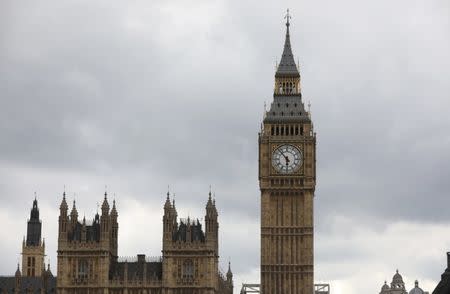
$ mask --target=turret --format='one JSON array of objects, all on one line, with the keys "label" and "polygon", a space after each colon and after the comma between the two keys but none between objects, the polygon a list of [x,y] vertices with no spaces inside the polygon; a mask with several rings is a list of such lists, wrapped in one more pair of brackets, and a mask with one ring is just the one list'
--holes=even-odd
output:
[{"label": "turret", "polygon": [[87,234],[86,221],[85,217],[84,215],[82,223],[81,236],[81,240],[82,242],[86,242],[86,232]]},{"label": "turret", "polygon": [[65,190],[63,193],[63,197],[62,201],[60,205],[59,227],[59,237],[58,235],[59,240],[67,240],[67,231],[68,217],[67,212],[68,214],[68,207],[65,196]]},{"label": "turret", "polygon": [[206,206],[205,227],[206,232],[206,239],[207,243],[212,244],[216,250],[216,253],[218,250],[218,219],[217,221],[218,215],[217,210],[215,204],[215,200],[212,200],[211,193],[211,191],[209,191],[209,195],[208,200]]},{"label": "turret", "polygon": [[102,204],[101,209],[102,212],[100,220],[101,222],[101,239],[103,240],[107,240],[109,236],[110,217],[109,216],[109,204],[107,200],[107,193],[105,190],[104,196],[104,200]]},{"label": "turret", "polygon": [[112,236],[111,241],[112,253],[114,257],[117,257],[118,253],[118,223],[117,218],[118,220],[118,212],[117,212],[115,200],[113,200],[113,205],[110,216],[111,216],[111,225],[112,229],[111,236]]},{"label": "turret", "polygon": [[25,277],[31,276],[30,277],[40,276],[42,272],[44,262],[45,250],[45,242],[42,242],[41,235],[41,228],[42,224],[39,218],[39,212],[38,203],[35,195],[30,214],[30,218],[27,225],[27,232],[26,239],[23,240],[22,247],[22,275]]},{"label": "turret", "polygon": [[19,267],[19,263],[17,263],[17,269],[15,273],[15,277],[18,278],[22,277],[21,276],[21,272]]},{"label": "turret", "polygon": [[17,269],[15,275],[15,293],[20,293],[21,287],[21,277],[22,277],[19,267],[19,262],[17,265]]},{"label": "turret", "polygon": [[233,284],[233,275],[231,269],[231,263],[229,262],[228,270],[226,275],[227,279],[227,282],[232,288]]},{"label": "turret", "polygon": [[35,197],[30,214],[30,219],[28,220],[27,233],[26,245],[29,246],[37,246],[41,245],[41,222],[39,218],[39,210],[37,200],[35,195]]},{"label": "turret", "polygon": [[166,241],[171,241],[175,226],[174,225],[176,222],[176,214],[175,203],[174,201],[172,206],[170,199],[170,194],[171,193],[167,192],[167,197],[164,205],[163,226],[163,240]]},{"label": "turret", "polygon": [[73,204],[73,205],[70,215],[70,220],[72,224],[73,227],[78,221],[78,213],[76,207],[76,203],[74,199]]}]

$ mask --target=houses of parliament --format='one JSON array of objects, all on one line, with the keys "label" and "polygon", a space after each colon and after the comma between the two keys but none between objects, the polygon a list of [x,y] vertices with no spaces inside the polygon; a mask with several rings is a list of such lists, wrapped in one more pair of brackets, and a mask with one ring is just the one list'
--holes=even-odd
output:
[{"label": "houses of parliament", "polygon": [[[198,220],[178,218],[176,207],[169,194],[163,206],[162,256],[157,261],[140,254],[133,260],[121,260],[118,254],[119,214],[114,201],[111,208],[105,192],[100,214],[96,214],[91,221],[79,218],[75,201],[70,209],[64,194],[60,203],[58,224],[56,277],[52,273],[50,267],[44,265],[45,245],[41,238],[41,225],[37,200],[34,200],[28,225],[27,238],[23,241],[22,256],[22,267],[18,266],[15,276],[0,278],[0,293],[121,294],[233,294],[233,275],[229,266],[226,275],[219,272],[219,225],[216,205],[210,194],[206,199],[204,229]],[[272,103],[269,110],[265,111],[255,148],[259,148],[258,166],[259,176],[261,220],[261,250],[260,254],[261,294],[310,294],[314,292],[313,225],[313,203],[316,180],[316,137],[310,115],[302,100],[299,66],[295,62],[291,47],[289,14],[287,14],[286,31],[282,56],[276,70]]]},{"label": "houses of parliament", "polygon": [[9,293],[22,293],[97,294],[233,294],[233,275],[229,265],[227,274],[222,274],[219,270],[219,231],[218,212],[210,191],[205,208],[205,226],[204,230],[198,219],[178,219],[177,211],[174,199],[171,202],[169,192],[163,207],[163,216],[162,257],[155,259],[139,254],[132,260],[121,260],[118,255],[118,236],[119,230],[118,213],[114,200],[110,208],[106,192],[101,207],[101,214],[97,213],[89,223],[84,217],[80,219],[74,201],[70,211],[64,193],[62,198],[58,223],[57,278],[52,273],[50,267],[44,265],[45,244],[41,237],[41,222],[39,218],[38,201],[34,199],[28,223],[27,234],[22,247],[22,271],[19,264],[14,277],[0,277],[0,294]]}]

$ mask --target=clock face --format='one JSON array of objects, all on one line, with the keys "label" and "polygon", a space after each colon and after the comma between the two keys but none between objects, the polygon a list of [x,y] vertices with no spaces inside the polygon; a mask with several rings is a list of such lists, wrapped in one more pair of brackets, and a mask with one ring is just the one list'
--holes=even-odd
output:
[{"label": "clock face", "polygon": [[275,150],[272,155],[272,165],[278,172],[287,174],[292,173],[298,170],[298,169],[302,164],[302,154],[300,150],[296,147],[291,145],[282,145]]}]

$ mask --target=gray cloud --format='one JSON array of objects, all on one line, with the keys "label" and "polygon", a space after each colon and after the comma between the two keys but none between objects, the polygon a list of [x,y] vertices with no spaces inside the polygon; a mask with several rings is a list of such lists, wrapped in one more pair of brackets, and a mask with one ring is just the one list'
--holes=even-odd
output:
[{"label": "gray cloud", "polygon": [[[0,267],[0,273],[8,274],[12,272],[22,236],[33,192],[37,191],[42,205],[50,253],[55,258],[57,209],[63,185],[76,195],[81,210],[92,215],[107,183],[122,207],[121,222],[131,224],[133,201],[152,208],[147,221],[159,223],[166,185],[170,183],[177,196],[178,207],[185,213],[202,217],[209,184],[213,184],[220,210],[222,239],[222,264],[231,257],[238,276],[257,279],[259,236],[259,205],[257,175],[257,135],[265,101],[271,101],[275,60],[280,57],[284,35],[282,17],[285,7],[290,7],[294,16],[291,29],[294,53],[300,60],[304,100],[312,103],[313,118],[318,136],[318,180],[315,215],[317,241],[329,235],[337,242],[348,228],[336,226],[336,218],[350,217],[349,225],[364,224],[368,230],[383,232],[394,223],[401,222],[424,225],[449,225],[450,218],[440,208],[448,206],[449,147],[450,68],[449,9],[447,1],[428,3],[347,0],[343,2],[329,1],[294,3],[203,1],[188,5],[182,1],[137,2],[125,5],[77,1],[60,3],[45,2],[21,4],[11,1],[0,3],[0,196],[3,201],[2,219],[11,217],[10,211],[18,211],[10,225],[19,233],[7,237],[8,242],[0,248],[11,253]],[[317,269],[339,260],[374,261],[369,244],[347,243],[330,248],[316,241]],[[161,234],[156,232],[144,240],[137,239],[121,249],[121,254],[132,255],[139,248],[158,253]],[[416,272],[431,280],[437,278],[443,266],[432,262],[422,265],[434,273],[420,271],[417,265],[411,264],[410,276]],[[320,277],[349,284],[353,276],[349,276],[320,270]],[[133,237],[132,228],[121,226],[121,236]],[[386,269],[394,271],[394,263]]]}]

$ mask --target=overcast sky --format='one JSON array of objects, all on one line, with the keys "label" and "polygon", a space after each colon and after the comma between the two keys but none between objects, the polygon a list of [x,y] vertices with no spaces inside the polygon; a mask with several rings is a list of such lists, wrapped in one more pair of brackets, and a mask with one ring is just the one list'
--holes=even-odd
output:
[{"label": "overcast sky", "polygon": [[38,197],[48,258],[55,274],[58,210],[65,184],[69,202],[75,198],[80,216],[93,217],[107,185],[110,201],[115,196],[119,214],[119,255],[128,256],[137,254],[160,255],[163,205],[168,184],[176,198],[179,217],[204,217],[209,184],[213,187],[219,211],[221,268],[231,260],[237,294],[243,282],[259,282],[259,191],[257,177],[257,135],[263,115],[264,103],[272,100],[275,61],[280,59],[285,35],[284,14],[288,6],[292,14],[291,39],[294,54],[300,62],[304,102],[312,104],[312,116],[317,134],[317,186],[315,200],[315,281],[330,282],[334,294],[378,293],[384,281],[390,282],[397,267],[410,290],[418,278],[423,289],[432,292],[446,265],[445,251],[450,250],[450,114],[450,3],[446,0],[422,1],[407,0],[231,1],[71,1],[7,1],[0,2],[0,225],[0,275],[14,274],[35,191]]}]

